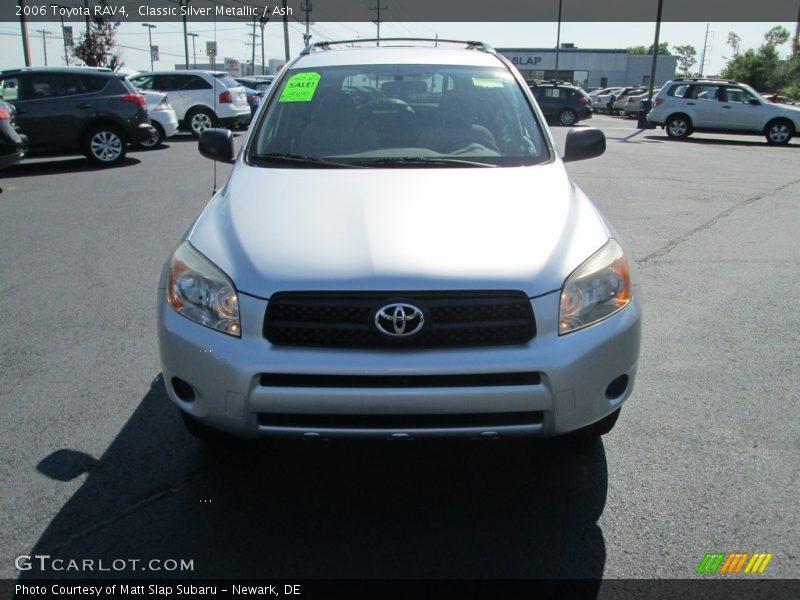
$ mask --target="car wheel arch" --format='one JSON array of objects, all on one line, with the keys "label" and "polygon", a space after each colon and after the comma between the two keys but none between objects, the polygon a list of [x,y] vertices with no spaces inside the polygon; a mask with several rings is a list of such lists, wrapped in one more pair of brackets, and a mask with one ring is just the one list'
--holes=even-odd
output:
[{"label": "car wheel arch", "polygon": [[[694,128],[692,119],[688,114],[681,112],[676,112],[669,115],[664,121],[664,127],[670,137],[674,137],[679,139],[687,137],[692,133]],[[685,120],[687,127],[687,132],[682,136],[675,136],[670,133],[670,126],[672,121],[680,119]]]},{"label": "car wheel arch", "polygon": [[123,125],[111,119],[97,119],[90,122],[81,130],[79,140],[80,138],[81,143],[90,132],[98,128],[107,127],[117,133],[125,144],[129,144],[130,140]]},{"label": "car wheel arch", "polygon": [[[790,118],[783,117],[774,117],[768,121],[763,130],[763,133],[767,138],[770,143],[788,143],[797,132],[797,128]],[[785,140],[777,141],[772,140],[769,136],[770,129],[779,124],[785,124],[788,128],[788,136]]]},{"label": "car wheel arch", "polygon": [[[113,166],[122,162],[126,158],[129,139],[125,132],[124,128],[113,122],[114,121],[96,121],[83,131],[80,142],[82,152],[87,158],[103,166]],[[111,152],[111,155],[101,156],[95,152],[95,144],[101,153],[105,154]],[[103,134],[110,134],[118,139],[119,145],[108,135]]]},{"label": "car wheel arch", "polygon": [[187,110],[182,124],[187,129],[194,134],[191,124],[192,118],[199,113],[205,113],[209,115],[212,121],[212,126],[219,122],[219,116],[213,108],[204,104],[196,104]]}]

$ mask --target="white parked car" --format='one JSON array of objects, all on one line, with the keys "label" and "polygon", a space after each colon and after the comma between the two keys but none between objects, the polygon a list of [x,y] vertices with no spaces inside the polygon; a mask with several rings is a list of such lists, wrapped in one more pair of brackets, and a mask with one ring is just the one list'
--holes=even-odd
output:
[{"label": "white parked car", "polygon": [[143,90],[142,93],[146,100],[148,113],[156,133],[153,137],[142,143],[140,145],[146,148],[153,148],[161,145],[164,139],[171,137],[177,132],[179,123],[175,110],[172,108],[167,95],[162,93]]},{"label": "white parked car", "polygon": [[641,87],[628,87],[630,88],[625,88],[617,94],[612,104],[612,108],[609,114],[618,115],[623,115],[629,97],[639,95],[647,90]]},{"label": "white parked car", "polygon": [[604,114],[610,110],[609,101],[617,95],[623,88],[616,87],[618,88],[608,88],[602,91],[593,98],[592,107],[594,112]]},{"label": "white parked car", "polygon": [[[647,90],[639,94],[634,94],[627,96],[625,106],[623,110],[624,114],[630,118],[636,118],[642,108],[642,102],[647,100],[650,92]],[[653,91],[653,99],[661,89],[656,87]]]},{"label": "white parked car", "polygon": [[786,144],[800,129],[800,108],[788,105],[772,103],[762,97],[749,86],[739,82],[708,79],[676,79],[667,83],[655,98],[653,108],[648,114],[648,120],[663,127],[670,138],[683,140],[695,131],[764,135],[770,144]]},{"label": "white parked car", "polygon": [[130,77],[130,81],[139,89],[168,93],[172,105],[183,128],[196,135],[209,128],[220,126],[231,128],[249,121],[251,113],[243,87],[239,84],[226,72],[194,70],[144,73]]}]

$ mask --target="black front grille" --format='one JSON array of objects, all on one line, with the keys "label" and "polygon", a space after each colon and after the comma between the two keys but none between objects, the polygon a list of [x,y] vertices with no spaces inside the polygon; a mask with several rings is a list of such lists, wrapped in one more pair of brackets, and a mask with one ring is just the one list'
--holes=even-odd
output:
[{"label": "black front grille", "polygon": [[447,428],[470,427],[491,428],[505,426],[541,425],[544,420],[544,413],[540,411],[529,412],[450,414],[401,414],[377,415],[351,414],[304,414],[258,413],[258,425],[266,427],[288,427],[308,429],[400,429],[409,430],[431,428]]},{"label": "black front grille", "polygon": [[423,388],[446,387],[522,386],[537,385],[541,383],[540,372],[512,372],[510,373],[500,373],[449,375],[330,375],[306,374],[262,373],[260,377],[260,386],[265,387],[366,388]]},{"label": "black front grille", "polygon": [[[380,348],[412,348],[457,347],[524,344],[532,339],[536,331],[530,299],[523,293],[514,291],[494,291],[484,292],[462,291],[458,292],[397,292],[341,293],[283,292],[274,294],[269,301],[264,324],[264,336],[274,345],[318,347]],[[393,303],[410,304],[419,308],[424,315],[425,324],[420,332],[408,337],[391,337],[380,332],[374,322],[376,312],[382,307]]]}]

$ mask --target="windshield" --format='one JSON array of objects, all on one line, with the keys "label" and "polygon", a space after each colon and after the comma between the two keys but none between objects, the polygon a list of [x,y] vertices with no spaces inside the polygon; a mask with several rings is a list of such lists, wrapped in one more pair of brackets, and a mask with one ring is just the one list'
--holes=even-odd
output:
[{"label": "windshield", "polygon": [[251,164],[290,167],[302,166],[303,161],[312,166],[514,166],[537,164],[550,159],[547,142],[519,85],[507,70],[499,68],[428,65],[361,65],[292,70],[272,95],[265,114],[257,123],[246,157]]}]

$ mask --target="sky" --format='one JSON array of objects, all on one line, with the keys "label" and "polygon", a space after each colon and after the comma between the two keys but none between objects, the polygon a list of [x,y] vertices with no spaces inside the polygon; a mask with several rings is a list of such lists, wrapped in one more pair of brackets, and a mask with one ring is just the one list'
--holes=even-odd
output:
[{"label": "sky", "polygon": [[[557,23],[449,23],[383,22],[381,26],[381,37],[432,37],[479,40],[498,48],[509,47],[556,47]],[[666,41],[670,46],[690,44],[697,49],[699,61],[708,24],[710,31],[707,44],[705,74],[712,75],[718,73],[732,52],[726,41],[730,30],[741,36],[741,49],[756,48],[763,42],[763,34],[775,25],[783,25],[794,35],[796,23],[745,22],[719,23],[682,23],[666,22],[661,25],[660,42]],[[590,23],[568,22],[561,24],[561,42],[573,43],[580,48],[625,48],[632,46],[653,44],[655,23]],[[206,22],[189,23],[188,31],[200,34],[196,39],[197,61],[204,62],[205,41],[217,39],[218,61],[226,56],[245,61],[251,58],[251,46],[247,45],[253,28],[243,24],[227,22],[215,24]],[[147,29],[138,22],[121,24],[118,41],[125,66],[138,71],[150,70]],[[44,53],[41,33],[35,30],[47,30],[52,33],[46,36],[47,61],[50,66],[64,66],[64,50],[59,23],[29,23],[31,57],[34,66],[44,66]],[[184,63],[184,50],[181,23],[164,22],[152,30],[154,45],[158,45],[161,60],[154,65],[156,69],[173,69],[176,63]],[[371,23],[345,23],[321,22],[311,24],[312,41],[376,37],[376,26]],[[19,23],[0,21],[0,68],[10,68],[24,65]],[[267,58],[284,59],[283,25],[278,21],[268,23],[265,28],[265,51]],[[291,56],[295,56],[303,47],[304,24],[294,22],[289,25]],[[789,51],[789,43],[779,49],[784,57]],[[82,32],[83,25],[73,22],[77,34]],[[256,50],[257,63],[260,63],[260,40]],[[189,40],[190,62],[194,61]]]}]

